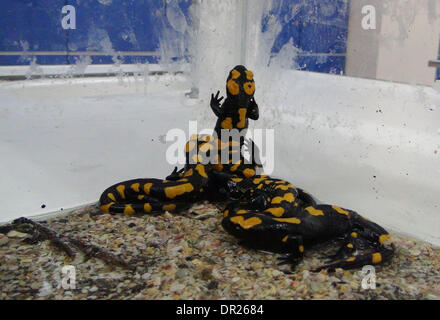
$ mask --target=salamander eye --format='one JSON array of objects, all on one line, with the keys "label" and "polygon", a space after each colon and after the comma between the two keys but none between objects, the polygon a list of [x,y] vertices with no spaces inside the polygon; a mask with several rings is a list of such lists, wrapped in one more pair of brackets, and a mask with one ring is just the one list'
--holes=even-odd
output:
[{"label": "salamander eye", "polygon": [[230,79],[227,83],[227,89],[229,93],[233,95],[237,95],[239,92],[240,91],[239,86],[233,79]]},{"label": "salamander eye", "polygon": [[253,95],[255,91],[255,83],[253,82],[245,82],[243,86],[244,90],[247,95]]}]

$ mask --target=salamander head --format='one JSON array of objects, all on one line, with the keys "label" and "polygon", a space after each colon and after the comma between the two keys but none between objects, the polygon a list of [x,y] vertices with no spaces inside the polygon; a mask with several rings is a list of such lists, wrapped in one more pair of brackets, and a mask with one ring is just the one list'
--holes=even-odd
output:
[{"label": "salamander head", "polygon": [[247,107],[251,99],[253,98],[255,90],[255,83],[253,77],[253,73],[245,67],[241,65],[238,65],[231,70],[227,79],[226,90],[228,98],[236,102],[239,106],[243,107]]}]

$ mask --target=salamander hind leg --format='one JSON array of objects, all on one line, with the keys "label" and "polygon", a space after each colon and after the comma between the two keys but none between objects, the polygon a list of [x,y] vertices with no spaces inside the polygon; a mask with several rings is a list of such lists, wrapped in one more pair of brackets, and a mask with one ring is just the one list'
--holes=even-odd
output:
[{"label": "salamander hind leg", "polygon": [[395,248],[392,243],[390,247],[380,246],[376,247],[370,252],[352,256],[342,260],[339,260],[335,262],[323,265],[313,270],[313,271],[318,272],[323,269],[332,270],[337,268],[348,269],[354,269],[362,267],[366,265],[375,265],[383,263],[387,261],[391,260],[394,254]]},{"label": "salamander hind leg", "polygon": [[393,257],[395,249],[394,244],[390,244],[384,243],[391,238],[389,233],[383,228],[377,224],[364,218],[354,212],[350,218],[353,229],[344,238],[343,244],[336,254],[330,257],[330,262],[317,268],[313,271],[319,271],[323,269],[333,270],[336,268],[351,269],[363,267],[365,265],[377,265],[389,261]]}]

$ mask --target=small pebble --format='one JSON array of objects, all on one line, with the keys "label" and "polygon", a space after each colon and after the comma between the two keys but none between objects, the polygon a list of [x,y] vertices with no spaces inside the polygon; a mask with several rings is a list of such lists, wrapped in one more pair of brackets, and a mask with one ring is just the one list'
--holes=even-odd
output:
[{"label": "small pebble", "polygon": [[0,234],[0,246],[6,245],[10,240],[9,239],[7,236]]},{"label": "small pebble", "polygon": [[25,233],[18,232],[18,231],[13,230],[11,231],[6,235],[10,238],[24,238],[29,237],[29,234]]}]

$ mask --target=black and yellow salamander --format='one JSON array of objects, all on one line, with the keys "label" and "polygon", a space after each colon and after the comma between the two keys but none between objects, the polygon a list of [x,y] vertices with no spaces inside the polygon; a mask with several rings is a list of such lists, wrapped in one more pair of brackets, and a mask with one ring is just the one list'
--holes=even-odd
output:
[{"label": "black and yellow salamander", "polygon": [[190,159],[191,150],[197,146],[197,149],[205,150],[211,148],[212,142],[209,135],[203,137],[195,134],[186,144],[186,166],[179,172],[175,171],[164,180],[151,178],[134,179],[118,183],[106,189],[102,194],[99,201],[101,211],[105,212],[130,214],[141,213],[147,213],[164,211],[175,212],[183,210],[189,207],[192,203],[201,199],[204,191],[204,187],[207,187],[209,179],[208,174],[211,168],[211,164],[207,163],[207,159],[202,156],[210,153],[208,152],[197,154]]},{"label": "black and yellow salamander", "polygon": [[384,242],[390,238],[389,233],[383,228],[375,223],[368,220],[353,211],[333,205],[321,204],[317,205],[308,195],[284,180],[274,179],[264,175],[249,178],[239,178],[231,176],[227,184],[228,192],[236,201],[228,204],[223,211],[222,226],[227,232],[241,240],[243,244],[256,249],[288,254],[280,264],[289,263],[293,267],[302,259],[304,251],[307,246],[322,243],[326,241],[343,237],[343,245],[334,256],[329,257],[331,262],[320,267],[315,270],[341,268],[348,269],[357,268],[369,264],[375,265],[390,260],[394,252],[394,244]]},{"label": "black and yellow salamander", "polygon": [[212,135],[193,135],[185,145],[186,165],[180,170],[175,169],[166,179],[135,179],[118,183],[106,189],[100,197],[100,209],[104,212],[131,214],[169,211],[176,212],[186,209],[195,202],[203,199],[228,201],[223,212],[222,226],[225,230],[249,246],[258,249],[288,254],[280,264],[289,263],[294,267],[302,258],[306,247],[343,236],[343,245],[331,258],[330,262],[316,269],[357,268],[367,264],[378,264],[390,260],[394,252],[394,244],[388,244],[389,233],[378,225],[360,216],[356,212],[333,205],[317,204],[312,196],[303,190],[283,180],[272,178],[259,172],[262,166],[258,156],[258,149],[246,160],[242,153],[242,148],[257,147],[252,141],[244,138],[250,120],[259,119],[259,108],[254,98],[255,86],[252,72],[239,64],[230,71],[226,84],[227,97],[222,105],[218,93],[212,95],[210,106],[217,118],[216,126]]},{"label": "black and yellow salamander", "polygon": [[[240,65],[236,65],[229,73],[226,84],[226,90],[227,96],[224,102],[220,105],[223,97],[219,97],[219,91],[215,96],[212,93],[210,105],[217,119],[214,131],[215,136],[222,142],[222,147],[219,146],[218,163],[214,164],[213,169],[220,172],[229,172],[250,177],[256,174],[258,169],[262,168],[260,159],[255,156],[259,153],[252,152],[255,146],[252,140],[248,139],[246,144],[245,135],[249,125],[249,119],[254,120],[258,120],[259,116],[259,109],[254,97],[255,87],[253,72]],[[241,151],[244,145],[251,152],[251,157],[249,161],[244,158]],[[230,157],[226,159],[222,151],[227,147]]]},{"label": "black and yellow salamander", "polygon": [[[255,86],[252,73],[243,66],[236,66],[228,75],[226,87],[227,97],[220,107],[221,98],[212,94],[211,107],[218,118],[213,135],[196,135],[190,138],[185,147],[186,157],[186,166],[177,172],[177,167],[165,180],[150,178],[136,179],[120,182],[106,189],[100,197],[100,209],[104,212],[129,214],[162,211],[176,212],[186,208],[196,201],[206,198],[215,193],[215,183],[208,183],[216,180],[208,178],[211,171],[229,172],[239,176],[251,177],[256,174],[256,170],[261,166],[254,157],[247,164],[241,153],[245,131],[248,127],[248,118],[258,120],[258,107],[253,97]],[[240,134],[230,134],[235,128]],[[245,145],[251,147],[252,141]],[[234,158],[234,152],[239,155]]]}]

